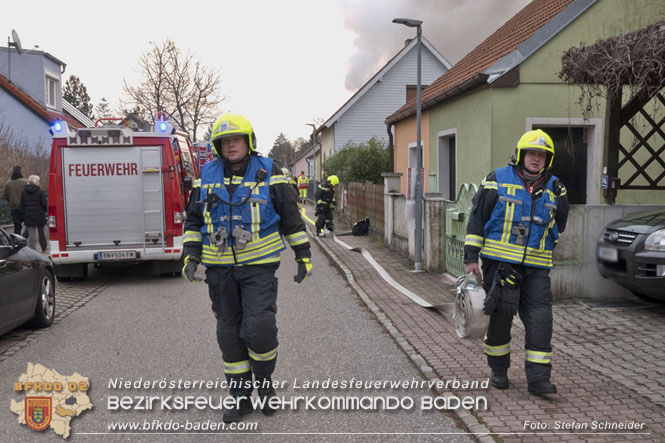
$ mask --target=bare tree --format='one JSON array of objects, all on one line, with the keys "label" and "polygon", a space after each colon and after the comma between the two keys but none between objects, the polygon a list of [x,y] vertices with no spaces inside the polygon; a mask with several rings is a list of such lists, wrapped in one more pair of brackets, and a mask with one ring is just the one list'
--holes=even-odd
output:
[{"label": "bare tree", "polygon": [[144,117],[153,121],[158,111],[164,111],[179,128],[189,133],[193,140],[197,140],[197,133],[201,126],[209,125],[214,119],[217,107],[226,98],[219,95],[221,78],[218,72],[205,66],[197,60],[191,52],[184,53],[169,39],[160,44],[152,43],[150,49],[139,58],[139,72],[144,78],[137,88],[124,83],[124,92],[129,97],[128,106],[142,109],[148,112]]}]

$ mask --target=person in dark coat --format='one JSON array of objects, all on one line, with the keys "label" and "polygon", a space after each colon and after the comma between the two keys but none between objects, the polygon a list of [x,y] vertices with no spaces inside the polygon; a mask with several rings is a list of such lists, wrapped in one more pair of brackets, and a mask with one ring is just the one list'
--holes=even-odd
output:
[{"label": "person in dark coat", "polygon": [[9,202],[11,214],[14,226],[14,232],[20,235],[23,222],[24,216],[23,212],[20,206],[20,200],[23,189],[28,184],[28,180],[24,179],[21,173],[21,166],[14,166],[12,169],[11,178],[5,185],[3,192],[3,197]]},{"label": "person in dark coat", "polygon": [[21,208],[24,212],[24,224],[28,227],[29,237],[29,246],[34,250],[36,245],[36,235],[39,234],[39,242],[42,251],[47,251],[47,241],[45,235],[44,228],[46,223],[47,205],[47,201],[45,193],[40,187],[40,177],[36,175],[31,175],[21,195]]}]

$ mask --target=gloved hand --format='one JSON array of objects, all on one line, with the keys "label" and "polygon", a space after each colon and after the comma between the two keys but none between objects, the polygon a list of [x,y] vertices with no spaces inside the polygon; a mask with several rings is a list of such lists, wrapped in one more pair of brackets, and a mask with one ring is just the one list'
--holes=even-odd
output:
[{"label": "gloved hand", "polygon": [[518,309],[520,290],[520,286],[522,278],[520,274],[507,264],[501,263],[494,274],[491,288],[487,294],[484,302],[483,313],[490,315],[497,310],[513,315],[517,314]]},{"label": "gloved hand", "polygon": [[293,279],[296,283],[300,283],[305,280],[312,275],[312,271],[313,267],[311,263],[309,258],[305,257],[306,258],[301,258],[297,260],[298,266],[298,270],[297,275],[294,276]]},{"label": "gloved hand", "polygon": [[194,255],[189,255],[185,257],[184,264],[181,274],[184,279],[190,282],[197,282],[202,281],[202,278],[194,276],[196,272],[199,262],[200,264],[200,258]]}]

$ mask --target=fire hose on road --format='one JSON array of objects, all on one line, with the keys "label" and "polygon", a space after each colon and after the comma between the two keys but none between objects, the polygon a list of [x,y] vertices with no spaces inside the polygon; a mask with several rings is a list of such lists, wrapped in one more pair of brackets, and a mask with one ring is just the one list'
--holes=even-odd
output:
[{"label": "fire hose on road", "polygon": [[[387,283],[396,290],[424,308],[437,310],[444,313],[453,314],[457,335],[464,339],[474,339],[483,338],[489,322],[489,316],[483,313],[483,304],[485,297],[485,291],[475,280],[471,281],[472,274],[458,278],[456,283],[457,291],[455,303],[445,303],[434,305],[424,299],[403,286],[392,278],[389,274],[373,257],[369,251],[361,247],[353,247],[339,239],[333,231],[332,235],[333,241],[348,250],[360,253]],[[315,222],[306,215],[303,207],[301,210],[302,218],[315,227]]]}]

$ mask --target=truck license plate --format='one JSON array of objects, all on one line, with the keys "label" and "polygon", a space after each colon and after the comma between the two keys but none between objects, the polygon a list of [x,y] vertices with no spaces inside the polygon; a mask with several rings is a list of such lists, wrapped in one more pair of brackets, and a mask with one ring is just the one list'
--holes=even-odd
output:
[{"label": "truck license plate", "polygon": [[130,250],[132,251],[102,251],[98,252],[98,260],[103,261],[126,260],[132,260],[136,258],[136,251]]},{"label": "truck license plate", "polygon": [[599,258],[605,261],[612,262],[618,262],[618,249],[600,246],[597,252],[598,258]]}]

